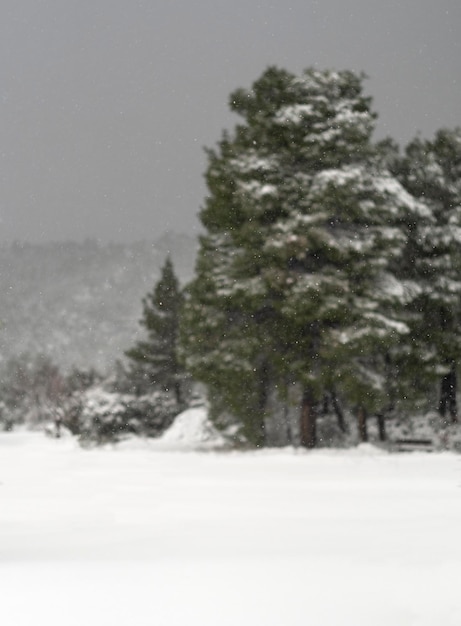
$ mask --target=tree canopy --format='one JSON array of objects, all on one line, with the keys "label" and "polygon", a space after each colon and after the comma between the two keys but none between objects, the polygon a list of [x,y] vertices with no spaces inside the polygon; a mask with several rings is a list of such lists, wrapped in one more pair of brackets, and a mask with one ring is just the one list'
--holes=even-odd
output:
[{"label": "tree canopy", "polygon": [[244,119],[232,133],[224,133],[216,149],[208,150],[209,163],[206,177],[209,193],[200,216],[206,232],[201,241],[196,277],[190,286],[183,322],[183,349],[187,367],[210,387],[216,410],[237,414],[253,441],[263,442],[270,393],[285,394],[296,386],[302,407],[299,439],[307,446],[315,443],[314,409],[325,391],[337,386],[352,403],[375,410],[383,404],[387,389],[385,380],[392,348],[409,330],[403,311],[417,290],[410,277],[400,278],[398,268],[407,245],[407,230],[413,223],[432,219],[427,205],[410,194],[386,166],[381,152],[371,141],[375,118],[370,99],[363,94],[363,76],[349,71],[336,72],[308,69],[299,76],[272,66],[247,90],[239,89],[230,96],[230,108]]},{"label": "tree canopy", "polygon": [[140,323],[145,329],[147,338],[139,341],[126,354],[134,364],[134,371],[132,375],[143,382],[142,386],[157,387],[173,391],[179,404],[182,405],[182,397],[181,382],[184,370],[180,364],[177,356],[180,313],[184,297],[174,270],[171,259],[167,257],[159,280],[143,300],[143,314]]}]

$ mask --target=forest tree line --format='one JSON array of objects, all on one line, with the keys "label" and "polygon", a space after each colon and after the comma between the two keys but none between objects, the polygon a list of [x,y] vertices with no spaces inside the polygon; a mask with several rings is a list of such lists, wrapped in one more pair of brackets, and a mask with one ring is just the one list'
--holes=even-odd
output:
[{"label": "forest tree line", "polygon": [[370,414],[385,417],[397,412],[413,411],[431,401],[433,385],[439,385],[439,412],[451,421],[457,421],[456,368],[460,349],[461,129],[438,131],[433,140],[413,139],[401,154],[394,140],[372,141],[376,115],[363,91],[364,77],[349,71],[336,72],[308,69],[300,76],[272,66],[248,90],[240,89],[230,95],[230,108],[242,119],[232,133],[225,132],[216,148],[208,151],[207,183],[209,192],[200,216],[206,232],[202,238],[195,278],[189,286],[183,315],[181,352],[188,371],[208,385],[213,413],[237,415],[249,439],[260,446],[266,442],[267,420],[275,404],[298,403],[300,443],[311,448],[316,444],[316,417],[325,398],[340,402],[357,416],[361,437],[366,439],[366,419]]}]

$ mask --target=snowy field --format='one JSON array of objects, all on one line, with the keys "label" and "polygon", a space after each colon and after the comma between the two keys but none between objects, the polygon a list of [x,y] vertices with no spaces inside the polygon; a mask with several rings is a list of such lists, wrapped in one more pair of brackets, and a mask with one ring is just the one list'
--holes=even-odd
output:
[{"label": "snowy field", "polygon": [[367,446],[350,451],[322,451],[268,450],[252,453],[172,451],[144,442],[84,451],[70,438],[54,440],[37,433],[0,434],[0,622],[2,626],[307,626],[456,626],[461,625],[461,457],[448,453],[387,455]]}]

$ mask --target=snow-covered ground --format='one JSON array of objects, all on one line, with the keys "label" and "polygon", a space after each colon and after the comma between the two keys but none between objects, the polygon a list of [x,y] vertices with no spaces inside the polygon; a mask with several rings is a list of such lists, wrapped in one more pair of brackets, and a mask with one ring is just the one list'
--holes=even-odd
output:
[{"label": "snow-covered ground", "polygon": [[2,626],[295,626],[428,626],[459,626],[461,622],[461,458],[451,453],[387,455],[367,445],[348,451],[263,450],[255,453],[176,451],[162,449],[152,442],[84,450],[70,438],[54,440],[37,433],[0,434],[0,622]]}]

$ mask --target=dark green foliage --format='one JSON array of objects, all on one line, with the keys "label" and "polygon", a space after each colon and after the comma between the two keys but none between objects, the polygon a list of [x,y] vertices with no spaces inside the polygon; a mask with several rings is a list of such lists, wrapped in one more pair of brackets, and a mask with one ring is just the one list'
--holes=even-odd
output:
[{"label": "dark green foliage", "polygon": [[[406,243],[406,224],[424,216],[425,207],[410,196],[384,166],[384,154],[370,143],[375,115],[370,109],[370,99],[362,94],[363,77],[350,72],[320,72],[309,68],[300,77],[276,68],[269,68],[250,90],[239,90],[231,95],[231,108],[244,119],[233,134],[225,133],[217,149],[208,151],[209,163],[206,177],[209,191],[201,216],[206,232],[201,241],[196,278],[190,286],[183,322],[182,345],[187,368],[211,388],[215,405],[236,415],[257,444],[263,441],[270,391],[296,384],[315,406],[329,389],[338,388],[351,400],[374,410],[386,401],[385,356],[407,331],[402,312],[411,296],[411,285],[401,283],[389,262],[399,263]],[[305,405],[304,414],[314,415]]]},{"label": "dark green foliage", "polygon": [[[433,140],[414,139],[407,147],[405,154],[398,164],[398,175],[407,189],[414,195],[424,201],[430,210],[431,223],[417,222],[410,229],[403,271],[419,285],[419,291],[412,304],[410,322],[413,353],[419,356],[415,364],[419,381],[427,383],[437,377],[442,377],[441,396],[448,392],[451,397],[451,418],[456,420],[456,367],[461,355],[460,315],[461,277],[461,128],[451,130],[444,129],[437,132]],[[453,382],[449,383],[450,390],[446,388],[448,378]],[[442,412],[446,412],[442,398]]]},{"label": "dark green foliage", "polygon": [[143,300],[143,314],[140,324],[144,327],[147,336],[145,340],[138,341],[135,346],[125,353],[133,363],[130,374],[135,392],[145,392],[150,389],[160,388],[164,390],[173,392],[179,405],[183,404],[182,389],[182,382],[184,378],[184,370],[178,360],[177,350],[178,346],[179,320],[184,298],[170,258],[168,257],[162,269],[160,279],[153,289]]}]

